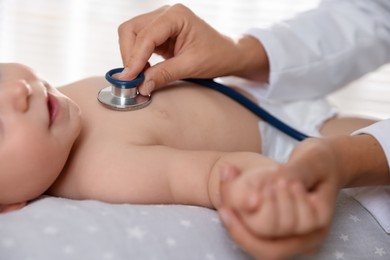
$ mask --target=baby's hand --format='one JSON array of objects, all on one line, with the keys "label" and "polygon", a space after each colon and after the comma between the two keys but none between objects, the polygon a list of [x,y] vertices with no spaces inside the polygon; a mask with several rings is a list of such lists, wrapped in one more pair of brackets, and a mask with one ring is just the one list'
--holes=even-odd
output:
[{"label": "baby's hand", "polygon": [[295,235],[305,234],[321,226],[315,207],[313,206],[314,198],[307,192],[299,181],[294,180],[290,180],[285,177],[278,175],[279,166],[267,166],[249,170],[240,174],[233,166],[227,166],[224,175],[230,177],[230,180],[223,183],[221,191],[223,206],[228,207],[234,211],[249,231],[257,236],[271,238],[277,238]]},{"label": "baby's hand", "polygon": [[271,181],[261,190],[259,190],[257,195],[261,198],[261,205],[255,212],[249,213],[236,211],[241,218],[246,227],[257,236],[273,238],[278,238],[305,234],[317,229],[320,225],[315,209],[309,195],[304,189],[302,184],[297,181],[290,181],[284,178],[276,178]]},{"label": "baby's hand", "polygon": [[254,168],[246,171],[245,174],[240,172],[237,168],[231,165],[226,165],[222,170],[221,198],[224,206],[229,207],[232,209],[236,210],[242,214],[248,214],[257,212],[260,208],[262,196],[259,195],[266,185],[271,179],[267,171],[273,172],[273,166],[267,166],[267,168],[262,169],[263,173],[259,173],[258,169]]}]

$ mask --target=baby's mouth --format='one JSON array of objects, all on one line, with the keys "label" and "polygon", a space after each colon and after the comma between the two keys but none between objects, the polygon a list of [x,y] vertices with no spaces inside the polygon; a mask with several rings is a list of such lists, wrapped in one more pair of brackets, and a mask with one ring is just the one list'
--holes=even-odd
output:
[{"label": "baby's mouth", "polygon": [[48,93],[47,101],[47,105],[49,117],[49,128],[53,124],[59,112],[60,107],[58,99],[54,96],[52,94]]}]

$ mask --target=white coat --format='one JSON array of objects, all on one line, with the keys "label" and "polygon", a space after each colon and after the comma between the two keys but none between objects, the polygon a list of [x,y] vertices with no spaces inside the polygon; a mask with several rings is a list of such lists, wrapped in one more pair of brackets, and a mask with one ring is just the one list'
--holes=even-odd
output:
[{"label": "white coat", "polygon": [[[290,100],[323,96],[346,85],[350,82],[376,69],[382,65],[390,62],[390,0],[323,0],[317,8],[298,15],[290,19],[266,28],[256,28],[249,30],[248,34],[252,35],[260,40],[264,46],[270,62],[270,74],[269,83],[266,87],[266,91],[262,92],[263,97],[269,99]],[[355,133],[365,133],[373,135],[379,142],[385,152],[390,166],[390,118],[358,131]]]}]

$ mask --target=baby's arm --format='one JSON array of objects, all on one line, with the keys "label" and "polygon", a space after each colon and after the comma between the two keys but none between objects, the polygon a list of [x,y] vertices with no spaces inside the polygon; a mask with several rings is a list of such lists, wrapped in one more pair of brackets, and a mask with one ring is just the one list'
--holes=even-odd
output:
[{"label": "baby's arm", "polygon": [[227,163],[233,163],[239,170],[244,172],[260,164],[264,166],[271,165],[275,165],[275,162],[257,153],[247,152],[228,152],[206,151],[194,151],[182,150],[166,147],[161,147],[162,150],[160,155],[156,156],[160,160],[165,157],[164,162],[166,174],[174,203],[198,205],[217,209],[220,205],[220,185],[221,169],[225,168]]},{"label": "baby's arm", "polygon": [[[134,145],[127,148],[127,152],[117,152],[109,162],[110,173],[99,176],[99,184],[95,183],[96,177],[92,178],[93,185],[89,182],[88,198],[100,199],[113,203],[170,203],[195,205],[213,208],[218,207],[220,199],[220,171],[227,162],[236,164],[240,171],[245,171],[260,163],[269,164],[275,163],[257,153],[245,152],[228,152],[189,150],[179,149],[161,145]],[[96,163],[109,163],[101,159],[96,159]]]},{"label": "baby's arm", "polygon": [[239,169],[245,171],[250,167],[254,167],[254,162],[259,163],[263,160],[268,163],[269,160],[256,153],[246,152],[229,152],[189,150],[174,148],[162,145],[131,145],[124,150],[120,149],[112,155],[110,160],[106,160],[106,156],[103,152],[100,157],[94,157],[94,168],[98,169],[102,168],[110,171],[103,174],[94,174],[87,176],[81,175],[77,178],[84,178],[82,188],[82,194],[71,198],[96,199],[114,203],[140,203],[144,204],[167,203],[197,205],[212,208],[217,208],[219,200],[220,170],[226,161],[243,166]]}]

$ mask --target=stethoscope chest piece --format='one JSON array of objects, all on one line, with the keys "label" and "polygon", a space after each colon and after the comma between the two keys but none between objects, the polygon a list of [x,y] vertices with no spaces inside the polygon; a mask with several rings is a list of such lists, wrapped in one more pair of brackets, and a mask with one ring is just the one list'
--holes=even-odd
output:
[{"label": "stethoscope chest piece", "polygon": [[98,100],[105,106],[111,109],[125,111],[141,109],[149,105],[151,101],[151,96],[143,96],[138,93],[138,87],[144,80],[144,76],[141,72],[136,79],[130,81],[120,80],[116,79],[112,77],[113,75],[121,72],[124,68],[117,68],[111,70],[106,73],[105,78],[112,85],[99,91],[98,96]]}]

